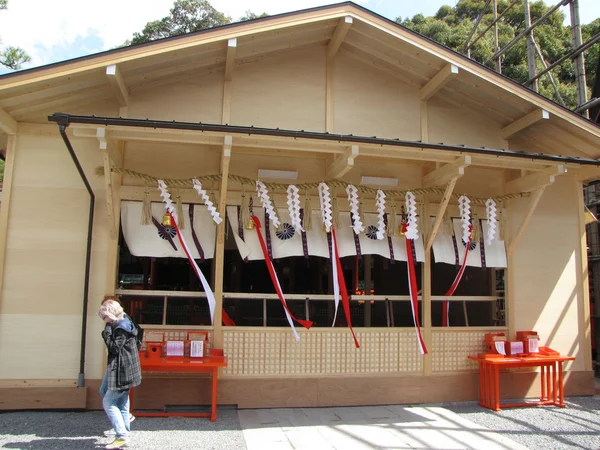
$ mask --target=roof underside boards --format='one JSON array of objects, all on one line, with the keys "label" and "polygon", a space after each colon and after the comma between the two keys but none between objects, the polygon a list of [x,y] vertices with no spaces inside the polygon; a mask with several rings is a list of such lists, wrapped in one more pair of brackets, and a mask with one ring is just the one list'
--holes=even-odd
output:
[{"label": "roof underside boards", "polygon": [[469,60],[367,10],[348,2],[223,27],[100,54],[68,62],[0,77],[0,108],[19,122],[44,122],[47,115],[60,110],[76,111],[81,105],[117,103],[106,73],[107,66],[115,63],[129,94],[157,88],[165,84],[217,73],[224,73],[229,39],[236,38],[235,66],[239,67],[304,49],[321,48],[331,40],[340,21],[345,17],[352,17],[352,24],[340,47],[340,51],[356,60],[358,64],[367,64],[375,70],[384,71],[416,89],[421,89],[450,63],[458,68],[458,72],[437,92],[436,101],[469,108],[505,128],[538,110],[547,110],[549,120],[540,120],[508,136],[508,147],[517,149],[521,143],[544,153],[596,158],[600,156],[600,127],[577,116]]}]

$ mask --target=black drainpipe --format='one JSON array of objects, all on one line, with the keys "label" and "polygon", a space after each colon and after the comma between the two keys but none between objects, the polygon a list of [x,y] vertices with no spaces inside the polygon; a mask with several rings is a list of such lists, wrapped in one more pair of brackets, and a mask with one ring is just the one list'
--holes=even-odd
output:
[{"label": "black drainpipe", "polygon": [[85,381],[84,373],[87,324],[88,299],[90,272],[91,250],[93,225],[95,201],[95,196],[82,168],[66,133],[66,129],[69,124],[68,117],[63,120],[58,122],[59,130],[63,140],[75,165],[90,196],[87,243],[85,268],[84,287],[82,315],[81,340],[80,357],[80,367],[78,376],[77,387],[85,387]]}]

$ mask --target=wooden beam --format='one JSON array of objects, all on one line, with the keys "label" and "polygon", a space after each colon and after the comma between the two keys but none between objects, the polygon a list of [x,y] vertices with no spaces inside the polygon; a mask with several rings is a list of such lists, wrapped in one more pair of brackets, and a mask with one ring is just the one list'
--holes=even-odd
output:
[{"label": "wooden beam", "polygon": [[234,69],[235,59],[237,47],[237,38],[233,38],[228,40],[225,68],[225,81],[232,81]]},{"label": "wooden beam", "polygon": [[118,102],[120,106],[128,106],[129,101],[128,96],[128,90],[126,85],[116,64],[113,64],[106,67],[106,73],[109,83],[113,89]]},{"label": "wooden beam", "polygon": [[10,115],[2,109],[0,107],[0,130],[9,135],[16,135],[17,131],[17,121]]},{"label": "wooden beam", "polygon": [[439,206],[435,222],[430,235],[427,241],[425,249],[425,253],[428,254],[437,235],[440,226],[443,220],[445,212],[452,195],[458,177],[457,177],[450,180],[447,185],[444,194],[442,201]]},{"label": "wooden beam", "polygon": [[555,177],[566,173],[568,169],[563,165],[546,168],[546,170],[526,175],[520,178],[507,182],[505,189],[505,194],[510,194],[522,192],[530,192],[538,189],[543,186],[547,186],[555,181]]},{"label": "wooden beam", "polygon": [[327,59],[333,58],[339,49],[353,23],[353,17],[347,16],[339,20],[337,27],[334,32],[332,37],[329,42],[327,52]]},{"label": "wooden beam", "polygon": [[232,140],[232,136],[226,135],[223,142],[221,165],[221,176],[222,174],[218,205],[218,210],[224,220],[217,226],[217,235],[214,260],[215,268],[215,280],[214,284],[215,294],[215,308],[213,328],[213,334],[214,348],[223,348],[222,316],[223,298],[224,259],[225,241],[225,233],[227,225],[225,218],[226,214],[228,178],[231,156]]},{"label": "wooden beam", "polygon": [[508,125],[502,128],[502,135],[504,140],[509,138],[518,132],[532,125],[541,120],[546,120],[550,118],[550,113],[543,109],[537,109],[530,113]]},{"label": "wooden beam", "polygon": [[426,101],[435,95],[440,90],[451,80],[453,76],[459,73],[458,67],[452,64],[447,64],[443,69],[438,72],[434,77],[421,88],[420,93],[420,97],[422,101]]},{"label": "wooden beam", "polygon": [[350,170],[354,167],[355,158],[359,155],[359,145],[353,145],[348,148],[344,154],[334,157],[334,161],[328,168],[326,174],[327,179],[336,179],[340,178]]},{"label": "wooden beam", "polygon": [[512,256],[516,248],[518,243],[522,237],[535,209],[537,206],[548,184],[542,186],[532,194],[530,201],[529,209],[522,222],[514,238],[510,244],[507,253],[508,257]]},{"label": "wooden beam", "polygon": [[426,188],[440,186],[446,184],[452,179],[456,179],[464,174],[464,169],[471,164],[471,156],[465,155],[453,162],[445,165],[427,174],[423,179],[423,187]]}]

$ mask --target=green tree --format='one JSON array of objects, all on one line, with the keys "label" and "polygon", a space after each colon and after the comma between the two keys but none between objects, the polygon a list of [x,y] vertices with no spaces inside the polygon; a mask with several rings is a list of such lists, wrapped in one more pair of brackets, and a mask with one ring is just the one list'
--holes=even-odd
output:
[{"label": "green tree", "polygon": [[[459,0],[455,6],[442,6],[434,16],[428,17],[418,14],[411,18],[397,18],[397,22],[460,53],[474,25],[484,8],[486,0]],[[534,35],[546,63],[550,64],[568,53],[572,48],[570,27],[564,26],[565,15],[558,9],[550,15],[543,23],[534,29]],[[525,28],[524,11],[522,1],[508,10],[512,1],[498,0],[498,14],[502,13],[508,9],[504,18],[498,23],[499,35],[499,48],[503,47]],[[502,56],[502,73],[520,83],[529,80],[526,38],[522,38]],[[562,98],[568,107],[575,107],[577,100],[573,61],[568,59],[552,71]],[[492,29],[470,47],[471,58],[492,68],[496,66],[491,58],[494,53],[494,41]],[[587,85],[591,89],[595,82],[595,73],[598,66],[598,48],[595,46],[586,52]],[[531,23],[543,16],[550,8],[542,0],[530,2]],[[559,100],[547,75],[539,79],[539,92],[550,98]],[[600,18],[581,28],[584,42],[600,31]],[[493,20],[492,9],[489,5],[473,37],[472,42]],[[542,61],[536,56],[537,71],[543,70]]]},{"label": "green tree", "polygon": [[[22,64],[29,62],[31,59],[24,50],[16,47],[9,46],[3,49],[0,49],[0,64],[8,68],[13,70],[17,70],[21,68]],[[7,9],[7,0],[0,0],[0,10],[3,10]]]}]

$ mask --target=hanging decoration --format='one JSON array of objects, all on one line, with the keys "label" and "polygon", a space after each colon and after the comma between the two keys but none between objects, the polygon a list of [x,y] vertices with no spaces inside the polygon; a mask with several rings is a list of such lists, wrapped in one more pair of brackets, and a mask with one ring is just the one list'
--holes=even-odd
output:
[{"label": "hanging decoration", "polygon": [[352,222],[352,227],[354,231],[355,235],[357,235],[365,230],[359,212],[359,202],[358,189],[353,185],[349,184],[346,188],[346,192],[348,196],[348,200],[350,205],[350,209]]},{"label": "hanging decoration", "polygon": [[405,233],[406,239],[410,240],[414,240],[419,239],[418,227],[417,218],[417,209],[415,196],[412,192],[408,191],[405,195],[405,200],[406,222],[407,224]]},{"label": "hanging decoration", "polygon": [[[407,259],[407,266],[410,301],[417,340],[420,352],[423,355],[428,353],[420,328],[419,313],[418,288],[416,278],[416,258],[414,246],[414,238],[409,238],[408,224],[407,222],[406,227],[405,235]],[[415,235],[412,232],[411,235]]]},{"label": "hanging decoration", "polygon": [[304,231],[301,220],[300,215],[300,204],[299,189],[294,185],[289,185],[287,189],[287,203],[290,219],[290,224],[295,230],[299,232]]},{"label": "hanging decoration", "polygon": [[486,206],[487,230],[486,241],[489,246],[495,238],[497,225],[496,220],[497,214],[496,203],[492,198],[487,199],[485,204]]},{"label": "hanging decoration", "polygon": [[338,199],[336,195],[333,195],[332,200],[332,219],[333,225],[336,229],[337,228],[341,225],[340,217],[340,213],[338,203]]},{"label": "hanging decoration", "polygon": [[181,218],[180,222],[177,224],[179,228],[179,229],[183,230],[185,227],[185,222],[183,213],[183,209],[180,192],[178,187],[176,190],[176,205],[177,217]]},{"label": "hanging decoration", "polygon": [[480,219],[477,213],[473,212],[472,216],[471,225],[472,229],[470,238],[471,244],[471,250],[473,250],[475,245],[480,241],[481,233]]},{"label": "hanging decoration", "polygon": [[312,321],[297,319],[291,312],[288,307],[272,262],[269,256],[265,241],[260,230],[261,226],[259,218],[253,215],[252,217],[263,254],[273,285],[280,300],[284,308],[285,313],[295,339],[298,341],[300,338],[293,323],[294,321],[309,330],[314,323]]},{"label": "hanging decoration", "polygon": [[385,214],[385,199],[386,197],[384,193],[381,189],[378,189],[376,193],[376,204],[378,217],[377,226],[377,230],[376,235],[378,240],[383,240],[386,227],[384,218]]},{"label": "hanging decoration", "polygon": [[461,220],[462,236],[462,240],[465,244],[470,241],[471,229],[471,217],[470,200],[465,195],[461,195],[458,200],[459,204],[459,212]]},{"label": "hanging decoration", "polygon": [[[206,279],[192,256],[190,251],[177,224],[178,223],[178,219],[176,210],[167,187],[163,180],[158,180],[158,187],[165,206],[166,211],[172,220],[172,226],[174,226],[179,240],[186,255],[189,261],[200,280],[206,295],[209,306],[211,320],[211,324],[214,324],[214,315],[216,303],[214,295],[207,280]],[[235,325],[224,309],[222,311],[222,320],[225,325]]]},{"label": "hanging decoration", "polygon": [[393,237],[398,235],[398,228],[396,216],[397,216],[397,206],[396,202],[392,196],[392,201],[391,212],[387,214],[387,222],[386,231],[389,238]]},{"label": "hanging decoration", "polygon": [[270,221],[276,229],[280,226],[280,221],[276,214],[274,207],[271,200],[269,196],[268,190],[264,183],[260,181],[256,181],[256,190],[259,198],[268,216]]},{"label": "hanging decoration", "polygon": [[[465,246],[465,250],[462,264],[451,286],[445,294],[446,297],[452,296],[459,284],[466,268],[467,259],[469,251],[472,250],[471,245],[471,236],[473,228],[471,222],[470,200],[465,196],[463,195],[459,197],[459,211],[461,218],[461,227],[463,231],[462,241]],[[449,301],[445,300],[442,304],[442,326],[447,327],[449,326]]]},{"label": "hanging decoration", "polygon": [[203,200],[209,211],[214,221],[217,225],[221,223],[222,219],[219,213],[213,203],[210,199],[205,189],[203,189],[202,183],[197,179],[193,179],[192,181],[194,189]]},{"label": "hanging decoration", "polygon": [[141,222],[140,220],[141,225],[148,225],[152,224],[152,215],[151,206],[150,193],[147,184],[145,187],[143,200],[142,205]]},{"label": "hanging decoration", "polygon": [[305,202],[303,210],[303,215],[302,224],[305,231],[312,231],[312,210],[311,197],[308,191],[305,196]]},{"label": "hanging decoration", "polygon": [[189,216],[191,232],[193,241],[197,251],[198,251],[200,262],[204,262],[205,257],[204,252],[201,245],[196,233],[194,226],[194,212],[195,206],[192,202],[189,206]]},{"label": "hanging decoration", "polygon": [[319,194],[321,215],[323,224],[325,226],[325,230],[328,234],[330,232],[333,224],[332,217],[332,211],[331,198],[329,188],[326,183],[322,182],[318,186],[318,190]]}]

